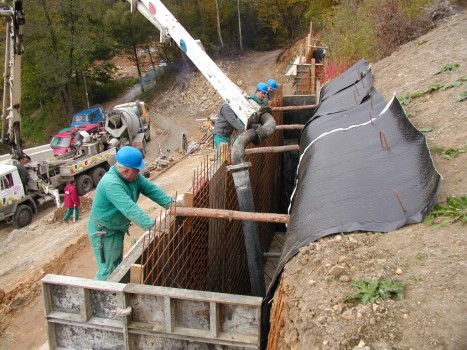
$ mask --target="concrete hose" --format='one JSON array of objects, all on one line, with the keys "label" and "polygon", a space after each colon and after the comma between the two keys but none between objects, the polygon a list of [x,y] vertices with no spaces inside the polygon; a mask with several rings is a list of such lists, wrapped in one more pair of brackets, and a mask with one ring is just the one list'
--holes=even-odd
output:
[{"label": "concrete hose", "polygon": [[235,165],[240,164],[244,162],[245,150],[250,143],[253,143],[258,146],[260,142],[273,134],[275,130],[276,124],[274,118],[269,112],[265,112],[260,115],[259,120],[259,126],[255,128],[251,128],[240,134],[235,141],[231,151],[231,156],[232,164]]}]

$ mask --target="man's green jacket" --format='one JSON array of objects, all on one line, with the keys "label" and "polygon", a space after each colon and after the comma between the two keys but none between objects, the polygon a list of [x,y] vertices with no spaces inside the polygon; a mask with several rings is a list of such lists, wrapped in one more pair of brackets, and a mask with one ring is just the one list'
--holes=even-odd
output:
[{"label": "man's green jacket", "polygon": [[163,190],[140,174],[139,173],[133,183],[128,181],[121,176],[115,167],[111,167],[111,169],[103,176],[96,189],[91,212],[88,223],[88,231],[90,234],[99,230],[106,231],[108,235],[116,232],[127,232],[131,221],[146,231],[154,224],[154,220],[145,213],[136,203],[141,193],[166,209],[171,205],[172,200]]}]

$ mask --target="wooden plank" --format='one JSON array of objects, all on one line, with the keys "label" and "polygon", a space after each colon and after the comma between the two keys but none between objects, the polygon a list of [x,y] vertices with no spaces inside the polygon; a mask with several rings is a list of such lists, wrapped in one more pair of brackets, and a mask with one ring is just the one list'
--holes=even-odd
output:
[{"label": "wooden plank", "polygon": [[[51,290],[50,286],[44,283],[42,283],[42,288],[45,311],[45,316],[47,317],[52,311],[53,313],[53,307],[51,295]],[[47,322],[47,327],[48,341],[50,349],[54,349],[57,347],[57,343],[56,332],[54,324],[52,323]]]},{"label": "wooden plank", "polygon": [[81,320],[84,322],[88,321],[91,318],[92,314],[91,305],[90,290],[88,289],[83,289],[85,288],[79,290],[81,291],[79,292],[81,297],[79,302],[80,306],[80,310]]},{"label": "wooden plank", "polygon": [[[122,315],[123,326],[122,328],[124,340],[125,348],[127,350],[132,350],[132,345],[129,332],[128,331],[128,327],[131,321],[131,312],[129,312],[128,315]],[[128,308],[131,310],[131,308],[129,304],[128,299],[125,293],[121,293],[119,296],[120,300],[120,307],[124,310]]]},{"label": "wooden plank", "polygon": [[216,338],[219,336],[220,325],[219,316],[219,308],[217,303],[210,302],[210,333],[211,337]]},{"label": "wooden plank", "polygon": [[[169,213],[174,216],[199,217],[232,220],[242,220],[273,223],[289,223],[290,216],[286,214],[266,213],[246,212],[221,209],[198,208],[173,207],[169,209]],[[245,154],[269,153],[275,153],[287,151],[293,151],[298,150],[298,145],[292,145],[288,146],[267,147],[248,149],[248,153],[245,150]]]},{"label": "wooden plank", "polygon": [[238,334],[221,332],[217,338],[210,337],[210,331],[200,330],[181,327],[175,327],[173,333],[168,333],[160,332],[146,328],[144,329],[130,328],[129,331],[132,334],[144,335],[177,340],[184,340],[192,342],[207,343],[220,345],[231,346],[246,348],[259,349],[259,343],[258,338],[260,337]]},{"label": "wooden plank", "polygon": [[130,283],[125,286],[124,291],[125,293],[140,294],[167,297],[188,300],[210,302],[215,302],[225,304],[230,304],[250,306],[260,308],[262,304],[262,297],[238,295],[219,293],[202,291],[181,289],[166,287],[153,286],[133,284]]},{"label": "wooden plank", "polygon": [[174,328],[174,321],[175,323],[174,317],[173,302],[171,298],[166,296],[164,298],[165,324],[167,333],[172,333]]},{"label": "wooden plank", "polygon": [[122,321],[116,320],[107,319],[98,317],[92,317],[86,322],[81,321],[81,316],[79,315],[66,313],[62,312],[54,311],[46,317],[48,323],[55,324],[63,324],[72,325],[85,328],[93,328],[113,332],[122,333],[123,329],[122,325]]},{"label": "wooden plank", "polygon": [[194,196],[192,191],[186,191],[184,195],[184,206],[187,207],[193,207],[194,205]]},{"label": "wooden plank", "polygon": [[48,274],[42,278],[41,282],[47,284],[67,286],[97,290],[113,292],[122,292],[125,286],[125,284],[118,283],[106,281],[101,281],[82,278],[76,277],[65,276],[61,275]]},{"label": "wooden plank", "polygon": [[[265,147],[259,147],[247,149],[245,149],[245,155],[258,154],[279,153],[295,151],[299,151],[300,149],[298,144],[296,145],[277,146]],[[276,218],[274,222],[280,222],[277,220],[284,220],[283,223],[288,223],[290,216],[286,214],[279,214],[269,213],[269,215],[273,215],[278,217]],[[264,213],[255,213],[258,214],[266,214]]]},{"label": "wooden plank", "polygon": [[144,280],[144,276],[143,274],[144,270],[141,264],[131,264],[130,269],[130,283],[141,283],[143,282],[140,282]]},{"label": "wooden plank", "polygon": [[[317,105],[315,104],[309,104],[311,105],[294,106],[276,107],[272,107],[272,111],[292,111],[308,109],[312,109],[316,108]],[[277,130],[277,125],[276,128]]]}]

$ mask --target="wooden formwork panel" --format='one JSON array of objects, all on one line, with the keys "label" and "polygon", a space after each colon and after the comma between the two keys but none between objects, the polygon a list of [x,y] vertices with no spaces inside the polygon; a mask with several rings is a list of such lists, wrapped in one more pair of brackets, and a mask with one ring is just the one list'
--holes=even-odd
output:
[{"label": "wooden formwork panel", "polygon": [[216,345],[226,349],[260,349],[261,310],[262,298],[161,287],[90,280],[81,278],[56,275],[47,275],[42,280],[43,293],[50,349],[190,349],[208,349]]}]

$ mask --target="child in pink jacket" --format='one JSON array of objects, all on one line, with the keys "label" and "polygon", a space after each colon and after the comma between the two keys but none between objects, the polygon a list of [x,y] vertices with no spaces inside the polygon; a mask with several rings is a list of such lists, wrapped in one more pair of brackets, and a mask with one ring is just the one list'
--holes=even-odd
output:
[{"label": "child in pink jacket", "polygon": [[73,213],[74,210],[75,220],[76,221],[77,221],[79,217],[79,213],[80,199],[76,189],[74,185],[75,181],[71,180],[66,186],[64,190],[65,195],[64,198],[64,205],[67,210],[64,217],[64,220],[67,224],[69,218]]}]

